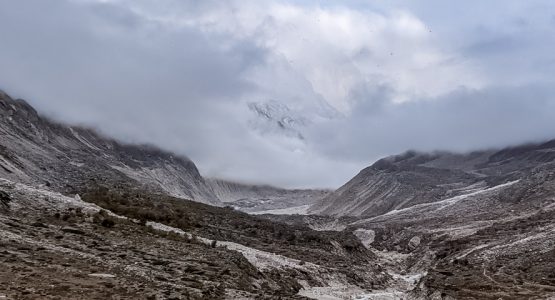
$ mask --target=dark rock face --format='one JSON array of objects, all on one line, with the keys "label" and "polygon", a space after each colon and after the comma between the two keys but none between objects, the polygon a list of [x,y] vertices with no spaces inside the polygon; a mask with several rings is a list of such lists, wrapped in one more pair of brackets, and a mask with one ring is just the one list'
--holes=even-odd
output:
[{"label": "dark rock face", "polygon": [[94,131],[86,128],[66,126],[41,117],[28,103],[22,100],[14,100],[4,93],[0,93],[0,177],[31,184],[44,184],[60,191],[71,192],[90,181],[111,182],[133,182],[150,189],[178,197],[216,205],[222,204],[201,175],[192,161],[185,157],[176,155],[147,145],[126,145],[100,135]]},{"label": "dark rock face", "polygon": [[395,210],[403,209],[416,205],[440,201],[512,181],[524,177],[536,168],[549,165],[555,161],[555,140],[549,142],[510,148],[499,151],[484,151],[467,154],[459,154],[439,152],[435,153],[419,153],[411,151],[404,154],[386,158],[363,170],[350,181],[340,188],[312,206],[310,212],[317,214],[339,216],[377,216]]},{"label": "dark rock face", "polygon": [[9,205],[11,201],[11,197],[5,192],[4,191],[0,191],[0,207],[2,207],[5,209],[9,209]]}]

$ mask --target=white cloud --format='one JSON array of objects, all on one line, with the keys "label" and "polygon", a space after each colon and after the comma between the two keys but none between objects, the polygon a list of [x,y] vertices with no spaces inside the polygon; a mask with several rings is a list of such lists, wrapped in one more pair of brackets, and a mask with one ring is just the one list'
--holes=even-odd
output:
[{"label": "white cloud", "polygon": [[471,88],[482,88],[487,81],[470,61],[465,60],[456,54],[445,51],[438,45],[438,40],[422,21],[407,11],[394,11],[388,14],[381,14],[370,11],[358,11],[345,7],[303,6],[279,2],[242,2],[234,2],[224,9],[210,11],[209,16],[200,15],[195,25],[206,31],[233,36],[237,39],[252,39],[272,55],[264,70],[259,69],[249,78],[264,87],[269,83],[257,79],[269,77],[259,74],[263,71],[272,75],[285,64],[289,70],[308,82],[312,91],[340,111],[348,113],[352,105],[349,96],[354,87],[362,85],[386,85],[393,89],[394,99],[400,101],[409,101],[416,97],[432,97],[447,93],[462,87]]},{"label": "white cloud", "polygon": [[[69,122],[82,122],[129,141],[149,142],[190,156],[205,174],[247,181],[263,182],[289,186],[337,186],[380,156],[411,148],[464,150],[519,142],[549,136],[551,96],[555,62],[552,58],[554,19],[546,2],[496,1],[444,5],[442,1],[341,1],[270,1],[116,0],[27,0],[0,2],[0,69],[0,87],[27,99],[41,110]],[[306,119],[308,125],[298,129],[305,139],[269,130],[253,130],[251,125],[264,126],[264,122],[256,122],[246,103],[277,100],[290,108],[294,117]],[[502,112],[502,117],[495,126],[488,126],[496,111]],[[532,121],[525,118],[527,111],[542,115]],[[520,126],[513,126],[512,119],[517,120]]]}]

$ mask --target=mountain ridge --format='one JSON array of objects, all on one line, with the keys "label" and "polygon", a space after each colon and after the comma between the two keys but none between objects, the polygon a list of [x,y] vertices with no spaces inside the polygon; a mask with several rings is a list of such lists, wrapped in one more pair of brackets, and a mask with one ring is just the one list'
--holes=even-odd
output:
[{"label": "mountain ridge", "polygon": [[415,205],[439,201],[455,196],[464,194],[469,189],[480,187],[487,188],[521,178],[530,172],[535,168],[555,161],[555,139],[543,142],[532,143],[495,150],[476,151],[465,154],[438,151],[430,153],[411,151],[381,159],[361,171],[343,186],[316,203],[309,209],[309,213],[338,216],[364,216],[369,217],[387,213],[393,210],[405,208]]},{"label": "mountain ridge", "polygon": [[155,190],[161,191],[173,196],[216,205],[222,205],[199,172],[195,164],[189,158],[166,151],[152,145],[137,145],[125,144],[111,138],[103,136],[92,129],[76,126],[65,125],[39,115],[35,109],[24,100],[14,100],[2,91],[0,95],[0,133],[2,137],[0,144],[0,176],[27,183],[50,185],[61,191],[70,192],[75,184],[82,184],[89,180],[114,181],[134,181]]},{"label": "mountain ridge", "polygon": [[322,190],[300,189],[285,189],[268,185],[258,185],[234,182],[227,180],[204,178],[193,161],[184,155],[165,150],[151,144],[126,144],[87,127],[64,124],[41,115],[27,102],[21,99],[13,99],[0,89],[0,133],[3,138],[0,142],[0,177],[32,184],[50,186],[62,192],[73,192],[77,190],[76,184],[85,184],[88,180],[135,182],[148,187],[154,191],[166,193],[171,196],[219,206],[223,206],[227,202],[231,202],[238,209],[250,212],[255,211],[288,208],[293,206],[311,204],[326,193]]}]

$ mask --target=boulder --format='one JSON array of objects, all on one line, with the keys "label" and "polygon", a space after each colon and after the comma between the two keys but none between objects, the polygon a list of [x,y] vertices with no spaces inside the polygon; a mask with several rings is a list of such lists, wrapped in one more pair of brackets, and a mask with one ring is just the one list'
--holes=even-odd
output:
[{"label": "boulder", "polygon": [[371,245],[374,241],[375,237],[375,232],[372,230],[362,229],[358,229],[353,232],[353,233],[361,242],[367,249],[371,249]]},{"label": "boulder", "polygon": [[414,236],[413,239],[412,237],[408,243],[408,248],[410,251],[414,251],[420,244],[421,242],[421,238],[418,236]]}]

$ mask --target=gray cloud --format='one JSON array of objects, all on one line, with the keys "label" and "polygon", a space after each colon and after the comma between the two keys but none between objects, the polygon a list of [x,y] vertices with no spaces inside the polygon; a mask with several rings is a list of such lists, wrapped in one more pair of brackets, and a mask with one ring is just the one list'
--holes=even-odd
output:
[{"label": "gray cloud", "polygon": [[[103,132],[131,142],[148,142],[192,157],[205,175],[295,187],[336,187],[379,157],[411,149],[463,151],[500,146],[555,137],[554,60],[551,53],[555,43],[552,10],[555,5],[547,1],[480,1],[455,4],[442,1],[298,1],[261,1],[93,0],[25,0],[21,1],[0,1],[0,87],[15,96],[25,98],[41,111],[63,121],[97,127]],[[252,128],[254,116],[246,104],[275,100],[289,107],[294,117],[308,120],[300,141],[290,134],[281,134],[274,123],[263,129]]]},{"label": "gray cloud", "polygon": [[[322,149],[332,158],[349,158],[355,161],[372,161],[379,157],[408,150],[432,151],[440,149],[458,152],[492,148],[525,142],[536,142],[555,137],[555,102],[553,96],[555,89],[551,86],[524,86],[511,88],[501,87],[493,87],[479,91],[459,90],[436,99],[423,99],[419,101],[396,104],[389,102],[376,113],[375,106],[364,103],[356,107],[355,112],[350,118],[334,121],[315,129],[312,133],[317,145],[322,145]],[[324,143],[330,134],[336,138],[334,143]],[[388,98],[385,93],[381,99]]]}]

